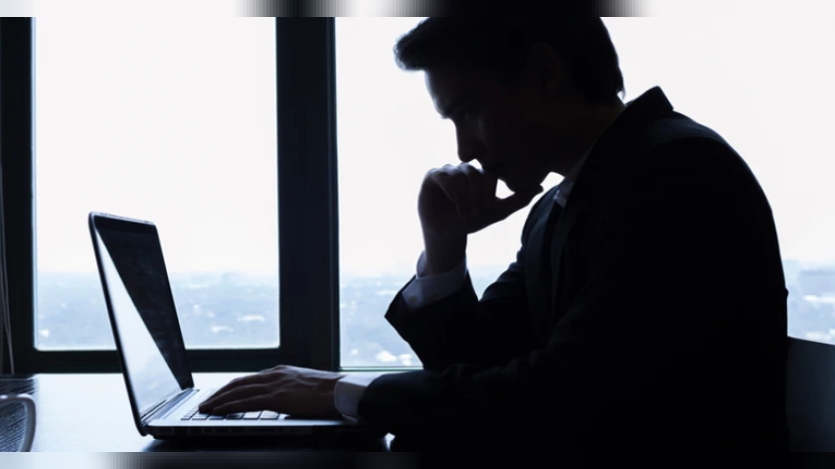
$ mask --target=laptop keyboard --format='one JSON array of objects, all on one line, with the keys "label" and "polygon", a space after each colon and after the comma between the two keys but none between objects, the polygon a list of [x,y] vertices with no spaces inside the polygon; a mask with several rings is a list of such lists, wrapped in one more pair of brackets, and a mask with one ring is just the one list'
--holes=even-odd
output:
[{"label": "laptop keyboard", "polygon": [[248,421],[257,420],[279,420],[280,414],[272,411],[259,411],[240,413],[225,415],[226,416],[205,414],[198,412],[199,404],[185,414],[181,419],[184,421],[202,421],[209,420],[213,421],[220,420],[244,420]]}]

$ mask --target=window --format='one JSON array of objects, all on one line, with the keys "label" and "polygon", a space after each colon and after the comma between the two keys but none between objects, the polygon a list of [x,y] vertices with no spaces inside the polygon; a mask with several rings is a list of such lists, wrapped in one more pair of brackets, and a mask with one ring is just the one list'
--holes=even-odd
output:
[{"label": "window", "polygon": [[[754,171],[770,200],[776,218],[789,291],[789,336],[835,343],[835,214],[827,202],[835,199],[835,190],[828,182],[834,168],[826,156],[832,152],[826,113],[835,106],[832,96],[823,92],[835,77],[821,58],[835,38],[823,15],[812,19],[781,18],[780,29],[786,34],[774,34],[772,23],[756,18],[711,18],[698,21],[650,18],[604,18],[620,56],[626,83],[626,101],[633,99],[655,85],[661,86],[677,110],[717,130],[736,148]],[[341,365],[348,367],[419,367],[416,355],[383,318],[390,302],[415,272],[415,264],[423,246],[415,204],[421,179],[428,169],[457,161],[453,123],[439,119],[424,86],[423,73],[405,73],[395,66],[392,48],[398,37],[416,25],[421,18],[340,18],[336,20],[336,49],[339,176]],[[468,263],[479,295],[515,257],[527,209],[472,237],[468,249]],[[562,179],[555,175],[544,183],[547,190]]]},{"label": "window", "polygon": [[37,274],[35,344],[39,350],[114,349],[114,345],[86,221],[87,212],[96,211],[149,220],[157,223],[186,344],[190,349],[275,348],[279,345],[276,65],[276,21],[269,18],[155,18],[58,19],[41,17],[34,20],[34,92]]},{"label": "window", "polygon": [[[86,225],[86,213],[95,210],[151,220],[158,223],[187,343],[198,370],[246,371],[280,362],[318,367],[419,367],[419,360],[383,318],[388,306],[413,273],[422,245],[415,203],[421,179],[428,169],[457,161],[454,128],[435,113],[421,73],[405,73],[396,67],[391,46],[421,18],[289,18],[113,19],[3,18],[0,64],[2,114],[23,117],[1,121],[10,281],[14,336],[31,338],[31,343],[17,341],[15,356],[23,372],[118,370],[110,350],[113,346]],[[822,92],[835,76],[820,59],[833,38],[826,13],[810,19],[781,18],[781,35],[761,18],[709,18],[695,22],[672,18],[605,18],[622,61],[628,101],[660,84],[678,110],[717,130],[742,154],[764,187],[775,212],[789,291],[789,335],[835,345],[835,222],[827,203],[834,195],[827,179],[833,168],[825,157],[832,149],[824,112],[835,105],[831,96]],[[470,238],[467,263],[479,295],[514,259],[527,209]],[[253,354],[259,350],[280,345],[287,354]],[[556,174],[544,182],[547,189],[562,180]],[[331,149],[334,121],[340,136]],[[34,146],[33,161],[10,155],[26,155]],[[34,211],[28,206],[34,177]],[[31,112],[35,129],[26,127]]]}]

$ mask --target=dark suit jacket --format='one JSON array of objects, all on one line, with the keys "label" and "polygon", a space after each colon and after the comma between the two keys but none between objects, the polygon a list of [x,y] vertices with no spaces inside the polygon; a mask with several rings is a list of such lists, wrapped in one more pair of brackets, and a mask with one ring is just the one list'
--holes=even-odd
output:
[{"label": "dark suit jacket", "polygon": [[760,450],[786,450],[784,389],[787,330],[787,296],[775,225],[769,203],[749,167],[717,133],[674,111],[661,89],[654,88],[632,102],[592,148],[564,209],[554,205],[552,188],[530,209],[516,260],[478,299],[469,277],[456,294],[411,313],[398,293],[385,317],[420,357],[424,370],[382,376],[370,384],[358,406],[361,417],[374,426],[431,447],[498,444],[505,448],[526,444],[557,450],[756,448]]}]

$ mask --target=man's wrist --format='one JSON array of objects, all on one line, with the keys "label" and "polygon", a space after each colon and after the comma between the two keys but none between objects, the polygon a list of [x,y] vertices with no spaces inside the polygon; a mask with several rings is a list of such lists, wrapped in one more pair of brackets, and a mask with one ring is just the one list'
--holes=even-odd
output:
[{"label": "man's wrist", "polygon": [[[427,275],[425,264],[425,251],[419,256],[416,268],[416,274],[413,280],[404,287],[401,295],[407,306],[408,312],[413,312],[455,293],[463,284],[467,274],[466,259],[462,260],[458,265],[446,272],[434,275]],[[387,315],[389,319],[396,317]]]},{"label": "man's wrist", "polygon": [[329,413],[336,415],[341,415],[335,404],[335,400],[336,389],[340,380],[346,376],[348,376],[344,373],[334,373],[332,378],[328,379],[327,384],[327,391],[326,395],[329,396],[329,401],[332,407],[329,408]]},{"label": "man's wrist", "polygon": [[371,382],[383,373],[364,373],[362,374],[347,374],[336,382],[334,390],[334,405],[338,413],[344,416],[355,419],[360,419],[358,409],[360,401],[366,389]]},{"label": "man's wrist", "polygon": [[466,254],[467,236],[433,236],[424,234],[424,241],[425,245],[424,254],[424,271],[426,276],[432,276],[451,271],[464,260]]}]

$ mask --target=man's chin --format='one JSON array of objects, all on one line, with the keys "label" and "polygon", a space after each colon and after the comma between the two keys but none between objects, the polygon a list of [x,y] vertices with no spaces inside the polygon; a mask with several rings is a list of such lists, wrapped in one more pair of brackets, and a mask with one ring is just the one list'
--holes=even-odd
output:
[{"label": "man's chin", "polygon": [[520,184],[519,182],[512,179],[508,179],[510,180],[505,180],[503,181],[508,189],[512,192],[514,193],[518,192],[524,188],[524,185]]},{"label": "man's chin", "polygon": [[503,181],[509,190],[514,193],[525,192],[534,188],[538,187],[538,184],[527,181],[523,181],[508,179],[509,180]]}]

